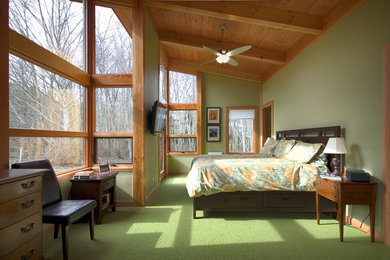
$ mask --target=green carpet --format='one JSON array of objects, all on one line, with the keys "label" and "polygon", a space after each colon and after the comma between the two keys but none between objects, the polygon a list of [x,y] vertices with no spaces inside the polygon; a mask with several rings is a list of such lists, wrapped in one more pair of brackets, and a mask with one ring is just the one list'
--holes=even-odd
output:
[{"label": "green carpet", "polygon": [[[185,176],[166,178],[154,194],[145,208],[131,208],[119,207],[116,212],[104,214],[103,225],[95,225],[95,241],[90,240],[87,222],[70,225],[69,250],[70,259],[227,259],[386,259],[390,259],[390,247],[379,242],[371,243],[368,235],[350,226],[344,226],[344,242],[339,241],[338,221],[328,218],[321,221],[321,225],[316,224],[314,213],[257,213],[225,212],[209,213],[206,218],[192,220],[192,200],[188,197],[185,187]],[[45,256],[51,259],[62,259],[60,239],[54,240],[50,234],[44,238],[43,252]],[[198,210],[198,217],[203,213]]]}]

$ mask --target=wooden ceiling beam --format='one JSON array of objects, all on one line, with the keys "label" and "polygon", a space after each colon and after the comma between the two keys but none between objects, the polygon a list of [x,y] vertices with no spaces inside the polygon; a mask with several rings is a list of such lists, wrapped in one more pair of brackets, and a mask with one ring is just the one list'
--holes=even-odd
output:
[{"label": "wooden ceiling beam", "polygon": [[257,82],[261,82],[262,80],[261,75],[233,69],[222,68],[221,65],[200,65],[192,62],[174,59],[170,59],[168,69],[174,71],[182,72],[186,73],[195,74],[198,72],[202,72],[216,75],[239,79],[248,81]]},{"label": "wooden ceiling beam", "polygon": [[222,19],[239,22],[251,24],[268,27],[276,29],[286,30],[308,34],[317,35],[322,32],[323,26],[322,17],[294,11],[259,6],[251,3],[237,2],[233,5],[229,3],[208,2],[205,4],[204,2],[186,1],[179,2],[175,1],[164,2],[158,1],[144,0],[146,6],[165,9],[197,15],[207,16]]},{"label": "wooden ceiling beam", "polygon": [[134,5],[134,0],[95,0],[94,2],[96,5],[108,7],[115,8],[132,8]]},{"label": "wooden ceiling beam", "polygon": [[[215,50],[219,50],[221,46],[221,42],[217,41],[204,39],[197,37],[186,35],[168,32],[159,32],[159,39],[162,43],[170,45],[180,45],[204,50],[201,46],[206,46],[210,48]],[[283,65],[285,62],[285,54],[278,51],[260,48],[252,47],[251,49],[241,54],[237,55],[238,57],[255,60],[278,65]],[[227,48],[228,50],[232,50],[243,45],[241,44],[229,42],[224,42],[224,48]]]}]

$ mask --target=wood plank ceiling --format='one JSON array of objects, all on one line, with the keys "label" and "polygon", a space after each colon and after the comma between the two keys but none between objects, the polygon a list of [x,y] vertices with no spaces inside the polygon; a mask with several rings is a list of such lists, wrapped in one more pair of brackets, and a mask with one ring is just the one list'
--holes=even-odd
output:
[{"label": "wood plank ceiling", "polygon": [[[168,68],[191,72],[201,71],[231,77],[260,82],[265,82],[284,66],[338,23],[360,5],[365,0],[269,0],[244,2],[240,1],[164,1],[144,0],[145,4],[158,35],[162,47],[168,58]],[[216,50],[220,50],[222,36],[220,28],[221,23],[227,26],[224,35],[224,47],[231,50],[244,45],[252,45],[251,49],[233,58],[239,63],[238,67],[227,64],[220,64],[215,61],[206,65],[199,65],[217,56],[202,49],[203,45]]]}]

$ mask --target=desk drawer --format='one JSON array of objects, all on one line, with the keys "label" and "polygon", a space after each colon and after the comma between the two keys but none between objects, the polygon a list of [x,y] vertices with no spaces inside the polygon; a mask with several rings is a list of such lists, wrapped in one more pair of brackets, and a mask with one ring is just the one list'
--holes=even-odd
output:
[{"label": "desk drawer", "polygon": [[10,183],[4,184],[0,186],[0,203],[19,196],[33,192],[41,191],[41,177],[39,176],[37,177],[29,178],[22,180]]},{"label": "desk drawer", "polygon": [[320,178],[316,180],[316,187],[317,191],[321,196],[325,197],[330,200],[335,201],[339,200],[338,199],[338,185],[336,182],[327,180],[325,179],[320,179]]},{"label": "desk drawer", "polygon": [[5,228],[0,231],[0,238],[6,238],[0,244],[0,257],[8,253],[16,248],[21,246],[28,241],[41,234],[42,226],[42,217],[40,213],[34,215]]},{"label": "desk drawer", "polygon": [[111,179],[104,181],[102,184],[103,191],[104,191],[110,188],[115,186],[115,178],[111,178]]},{"label": "desk drawer", "polygon": [[41,235],[38,235],[38,236],[27,242],[27,243],[15,250],[0,259],[2,260],[13,260],[17,259],[40,260],[42,259],[42,242]]},{"label": "desk drawer", "polygon": [[41,192],[36,192],[26,196],[20,197],[0,204],[0,227],[1,227],[13,222],[16,222],[26,217],[34,214],[41,211],[42,206],[41,203]]}]

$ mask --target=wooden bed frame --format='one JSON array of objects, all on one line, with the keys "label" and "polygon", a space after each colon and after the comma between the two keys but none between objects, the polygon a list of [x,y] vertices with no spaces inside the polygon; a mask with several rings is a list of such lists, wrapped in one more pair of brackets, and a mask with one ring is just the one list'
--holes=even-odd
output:
[{"label": "wooden bed frame", "polygon": [[[241,191],[239,192],[224,192],[206,196],[195,197],[193,200],[193,218],[196,219],[196,210],[211,211],[267,211],[302,212],[316,212],[315,191]],[[276,131],[276,139],[280,140],[281,138],[300,140],[309,143],[322,143],[326,145],[329,138],[334,137],[340,137],[340,126],[326,127]],[[321,206],[320,211],[329,212],[337,212],[337,208],[335,203],[320,196],[321,201],[320,204]]]}]

